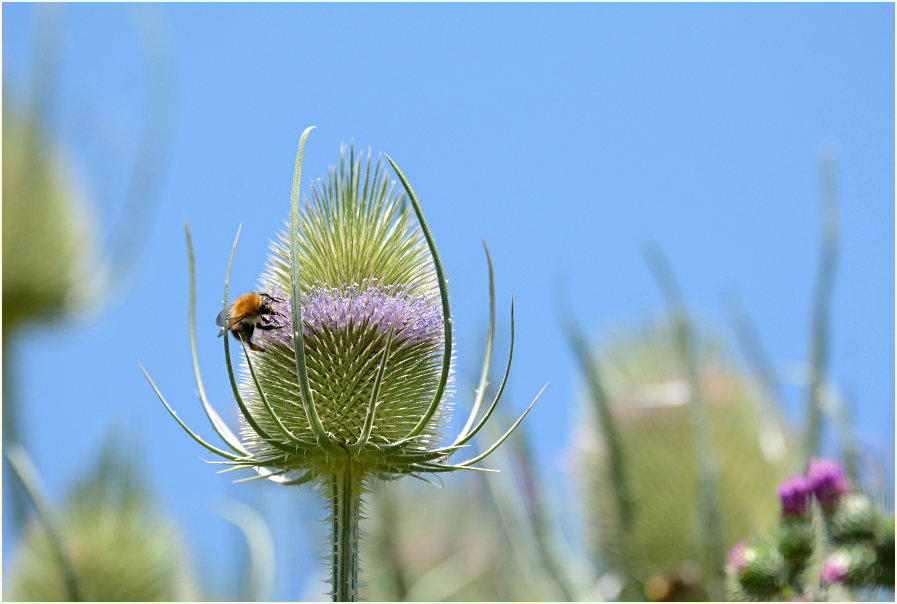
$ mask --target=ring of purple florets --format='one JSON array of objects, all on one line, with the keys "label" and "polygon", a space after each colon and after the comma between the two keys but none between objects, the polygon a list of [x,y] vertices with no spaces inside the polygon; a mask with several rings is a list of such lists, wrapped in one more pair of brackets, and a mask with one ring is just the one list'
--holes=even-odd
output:
[{"label": "ring of purple florets", "polygon": [[[394,328],[393,345],[412,345],[424,342],[437,342],[443,333],[443,320],[439,298],[435,296],[412,295],[405,285],[378,285],[376,278],[339,288],[329,288],[317,283],[302,293],[301,308],[304,336],[311,337],[316,332],[355,329],[371,329],[384,335]],[[263,332],[262,338],[279,340],[288,346],[293,347],[292,326],[292,313],[289,297],[281,291],[271,293],[276,299],[269,323],[275,327]]]}]

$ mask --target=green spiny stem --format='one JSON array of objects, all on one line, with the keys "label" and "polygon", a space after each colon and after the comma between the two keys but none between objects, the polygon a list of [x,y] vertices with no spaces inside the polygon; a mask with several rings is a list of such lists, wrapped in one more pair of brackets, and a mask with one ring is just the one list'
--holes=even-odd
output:
[{"label": "green spiny stem", "polygon": [[332,601],[352,602],[358,601],[359,539],[358,527],[361,515],[362,473],[358,467],[350,461],[346,463],[329,477],[327,485],[327,495],[330,508],[331,531]]}]

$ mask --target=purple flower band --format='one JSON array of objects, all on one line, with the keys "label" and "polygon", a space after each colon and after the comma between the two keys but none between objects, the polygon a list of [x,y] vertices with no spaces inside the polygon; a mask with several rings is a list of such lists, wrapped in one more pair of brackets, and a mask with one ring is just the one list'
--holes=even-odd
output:
[{"label": "purple flower band", "polygon": [[[361,287],[357,284],[340,288],[327,288],[316,285],[303,292],[301,306],[304,336],[312,336],[315,332],[354,329],[372,329],[381,334],[386,334],[394,327],[394,344],[414,345],[426,341],[435,341],[442,335],[443,325],[441,306],[438,297],[412,296],[404,285],[377,286],[376,280],[364,280]],[[292,314],[289,297],[281,292],[274,292],[273,296],[279,300],[274,305],[276,311],[269,322],[278,327],[264,332],[263,337],[277,339],[292,347]]]}]

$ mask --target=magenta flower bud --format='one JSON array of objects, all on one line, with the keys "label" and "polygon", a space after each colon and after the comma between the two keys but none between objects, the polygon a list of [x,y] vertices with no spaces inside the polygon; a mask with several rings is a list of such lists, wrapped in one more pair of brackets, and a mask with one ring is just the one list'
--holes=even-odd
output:
[{"label": "magenta flower bud", "polygon": [[747,564],[747,560],[745,555],[745,551],[747,546],[745,540],[741,540],[734,545],[729,551],[727,557],[727,569],[732,574],[736,574],[743,570]]},{"label": "magenta flower bud", "polygon": [[847,574],[848,568],[848,561],[843,554],[837,553],[826,558],[820,572],[820,581],[824,584],[837,583],[843,581]]},{"label": "magenta flower bud", "polygon": [[848,490],[847,481],[840,466],[836,461],[829,459],[816,459],[810,460],[806,474],[812,489],[824,511],[828,511]]},{"label": "magenta flower bud", "polygon": [[778,487],[777,491],[782,503],[783,513],[784,517],[803,515],[807,513],[810,499],[813,489],[809,480],[803,476],[797,475],[787,479]]}]

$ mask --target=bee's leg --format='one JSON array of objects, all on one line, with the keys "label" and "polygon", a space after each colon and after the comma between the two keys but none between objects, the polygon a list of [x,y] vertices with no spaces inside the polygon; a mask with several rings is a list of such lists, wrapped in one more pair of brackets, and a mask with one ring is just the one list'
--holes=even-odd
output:
[{"label": "bee's leg", "polygon": [[251,350],[259,352],[265,352],[266,349],[251,341],[248,345]]},{"label": "bee's leg", "polygon": [[256,329],[265,330],[270,330],[279,328],[280,326],[275,324],[267,323],[261,323],[256,325]]}]

